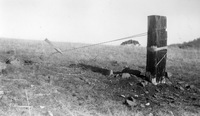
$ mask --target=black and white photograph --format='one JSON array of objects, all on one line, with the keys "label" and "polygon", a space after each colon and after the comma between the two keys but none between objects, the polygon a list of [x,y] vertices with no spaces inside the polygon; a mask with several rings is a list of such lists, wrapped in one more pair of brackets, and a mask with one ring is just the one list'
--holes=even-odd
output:
[{"label": "black and white photograph", "polygon": [[200,0],[0,0],[0,116],[200,116],[200,5]]}]

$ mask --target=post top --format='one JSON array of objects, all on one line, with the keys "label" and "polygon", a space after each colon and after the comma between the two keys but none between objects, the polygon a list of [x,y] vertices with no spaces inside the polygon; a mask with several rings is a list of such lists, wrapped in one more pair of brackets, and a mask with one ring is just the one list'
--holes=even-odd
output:
[{"label": "post top", "polygon": [[166,16],[158,15],[150,15],[147,17],[165,17],[166,19]]}]

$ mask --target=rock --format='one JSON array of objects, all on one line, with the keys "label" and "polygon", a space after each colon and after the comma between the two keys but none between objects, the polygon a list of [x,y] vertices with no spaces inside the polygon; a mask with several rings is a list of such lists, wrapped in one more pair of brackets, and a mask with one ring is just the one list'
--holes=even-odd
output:
[{"label": "rock", "polygon": [[136,84],[142,87],[145,87],[148,83],[148,82],[144,80]]},{"label": "rock", "polygon": [[145,94],[149,94],[149,92],[147,91],[145,91]]},{"label": "rock", "polygon": [[191,90],[192,89],[195,89],[195,86],[194,85],[190,85]]},{"label": "rock", "polygon": [[150,113],[146,116],[155,116],[151,113]]},{"label": "rock", "polygon": [[157,85],[159,83],[156,82],[156,78],[154,78],[151,80],[152,84]]},{"label": "rock", "polygon": [[136,93],[134,96],[135,97],[139,97]]},{"label": "rock", "polygon": [[106,75],[110,76],[113,75],[113,70],[107,70],[106,74],[107,73]]},{"label": "rock", "polygon": [[127,96],[123,95],[121,95],[119,96],[125,98]]},{"label": "rock", "polygon": [[194,89],[196,87],[193,85],[185,84],[185,88],[188,89]]},{"label": "rock", "polygon": [[172,73],[168,72],[167,71],[165,76],[168,78],[171,78],[172,77]]},{"label": "rock", "polygon": [[170,78],[165,78],[165,83],[168,85],[172,85],[172,82],[168,79]]},{"label": "rock", "polygon": [[139,105],[143,108],[145,108],[145,105],[143,104]]},{"label": "rock", "polygon": [[52,112],[50,111],[48,111],[49,116],[54,116]]},{"label": "rock", "polygon": [[130,78],[132,76],[128,73],[122,73],[122,78],[125,79]]},{"label": "rock", "polygon": [[44,106],[40,106],[41,109],[44,109],[46,107]]},{"label": "rock", "polygon": [[125,103],[129,106],[133,106],[133,107],[137,105],[137,101],[132,97],[128,97],[128,99],[127,97]]},{"label": "rock", "polygon": [[180,86],[179,89],[183,91],[186,90],[184,88]]},{"label": "rock", "polygon": [[150,105],[150,104],[149,102],[144,105],[148,106]]}]

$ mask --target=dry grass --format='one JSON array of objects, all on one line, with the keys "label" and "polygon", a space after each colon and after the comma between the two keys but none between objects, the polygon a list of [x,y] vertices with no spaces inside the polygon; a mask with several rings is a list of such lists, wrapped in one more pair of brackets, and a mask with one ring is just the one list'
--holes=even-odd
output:
[{"label": "dry grass", "polygon": [[[64,55],[57,54],[50,57],[48,56],[55,51],[43,41],[8,40],[2,39],[0,42],[0,56],[2,62],[7,56],[5,56],[5,52],[11,50],[17,51],[15,57],[21,61],[30,60],[35,63],[32,65],[24,65],[20,62],[23,65],[7,65],[6,74],[1,74],[0,79],[0,90],[5,93],[1,96],[0,105],[0,115],[3,116],[145,116],[143,115],[152,116],[154,115],[159,116],[174,116],[179,115],[181,116],[200,115],[198,111],[194,112],[186,111],[180,108],[177,112],[172,110],[166,109],[159,110],[153,109],[143,109],[143,110],[135,108],[130,109],[123,105],[121,102],[111,98],[110,91],[105,81],[108,77],[87,70],[83,70],[75,66],[79,63],[84,63],[90,65],[118,71],[127,65],[138,70],[145,71],[146,61],[146,48],[141,47],[119,46],[98,46],[66,52]],[[183,50],[176,48],[169,48],[168,52],[167,69],[172,73],[174,78],[187,81],[194,84],[199,87],[200,79],[199,80],[200,60],[200,50]],[[85,44],[61,43],[53,43],[61,49],[64,50],[82,46]],[[111,62],[117,61],[118,65],[114,67]],[[74,65],[74,67],[69,67]]]}]

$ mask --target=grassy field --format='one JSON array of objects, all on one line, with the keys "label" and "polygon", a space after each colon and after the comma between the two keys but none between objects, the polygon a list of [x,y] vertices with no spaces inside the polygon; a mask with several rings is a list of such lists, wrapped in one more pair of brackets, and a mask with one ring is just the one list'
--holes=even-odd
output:
[{"label": "grassy field", "polygon": [[[161,96],[158,91],[154,96],[157,96],[154,101],[149,101],[150,105],[145,105],[148,100],[142,98],[151,98],[149,94],[144,94],[140,92],[144,89],[151,93],[149,88],[158,88],[150,84],[142,88],[137,86],[138,77],[134,75],[128,78],[124,78],[115,72],[121,72],[126,67],[130,67],[130,69],[145,72],[146,62],[146,48],[142,47],[124,46],[112,46],[104,45],[70,51],[65,52],[63,55],[59,54],[50,54],[56,51],[53,48],[43,41],[11,40],[13,39],[0,39],[0,67],[1,71],[0,76],[0,116],[200,116],[200,49],[181,49],[174,47],[168,48],[167,61],[167,71],[172,73],[172,77],[170,78],[173,84],[170,86],[166,85],[158,87],[169,95],[173,94],[173,98],[177,94],[175,101],[167,103],[168,98],[163,98],[164,92]],[[130,107],[124,104],[125,99],[119,96],[124,95],[129,96],[134,94],[140,95],[134,107]],[[86,44],[74,43],[58,43],[54,42],[53,44],[63,50],[84,46]],[[107,75],[107,70],[113,70],[115,75]],[[164,88],[171,88],[168,90]],[[176,90],[173,88],[179,88]]]}]

